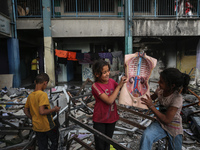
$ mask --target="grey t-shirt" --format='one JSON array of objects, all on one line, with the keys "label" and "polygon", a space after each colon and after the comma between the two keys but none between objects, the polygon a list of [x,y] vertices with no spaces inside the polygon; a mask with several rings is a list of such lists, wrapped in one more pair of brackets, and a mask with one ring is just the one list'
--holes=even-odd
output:
[{"label": "grey t-shirt", "polygon": [[166,97],[163,96],[163,90],[159,90],[159,88],[156,92],[158,96],[158,101],[159,101],[162,108],[161,112],[164,113],[165,113],[164,111],[168,109],[168,108],[172,106],[178,108],[178,109],[171,123],[167,124],[164,124],[158,120],[160,123],[163,129],[168,132],[168,133],[174,137],[175,137],[180,134],[183,134],[182,122],[182,118],[180,114],[182,108],[183,100],[182,95],[177,92],[179,91],[176,91],[170,95]]}]

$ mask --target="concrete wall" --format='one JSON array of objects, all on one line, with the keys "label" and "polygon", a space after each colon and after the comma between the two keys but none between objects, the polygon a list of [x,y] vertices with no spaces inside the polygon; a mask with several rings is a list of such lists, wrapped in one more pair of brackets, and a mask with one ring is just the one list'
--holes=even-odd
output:
[{"label": "concrete wall", "polygon": [[25,29],[23,30],[28,29],[41,29],[43,26],[43,22],[42,18],[29,18],[31,19],[25,18],[18,18],[17,21],[17,28],[18,30]]},{"label": "concrete wall", "polygon": [[191,75],[191,78],[194,79],[195,77],[194,72],[195,74],[196,60],[196,55],[188,56],[184,55],[184,51],[185,50],[181,51],[179,56],[181,57],[177,57],[177,67],[181,72],[189,74],[187,73],[190,73],[191,69],[194,68],[190,75]]},{"label": "concrete wall", "polygon": [[[195,79],[195,70],[197,69],[195,69],[197,61],[196,56],[196,52],[194,54],[190,55],[186,55],[186,51],[187,52],[191,50],[196,51],[197,48],[198,40],[194,39],[193,40],[183,41],[182,41],[178,44],[177,59],[177,67],[181,72],[189,74],[189,72],[192,80],[193,82]],[[191,69],[192,71],[190,74]],[[193,71],[192,69],[193,67]]]},{"label": "concrete wall", "polygon": [[5,16],[0,14],[0,38],[4,38],[11,37],[11,21],[9,17]]},{"label": "concrete wall", "polygon": [[192,68],[196,67],[196,56],[183,56],[179,63],[180,63],[180,67],[181,65],[180,70],[180,71],[188,74],[191,70]]},{"label": "concrete wall", "polygon": [[[172,19],[138,19],[133,21],[133,36],[196,36],[200,35],[200,20],[189,18],[191,19],[178,19],[180,20]],[[177,24],[178,22],[178,26]]]},{"label": "concrete wall", "polygon": [[[74,37],[78,38],[82,38],[82,41],[72,40],[70,41],[66,39],[63,43],[63,49],[80,49],[84,52],[89,52],[89,43],[92,42],[100,37],[104,37],[100,40],[94,42],[98,42],[105,43],[105,38],[125,37],[125,27],[124,29],[125,21],[121,18],[114,18],[116,19],[110,18],[97,18],[93,19],[83,18],[61,18],[57,19],[52,19],[50,28],[52,32],[52,38],[67,38],[69,39]],[[133,19],[133,37],[161,37],[168,36],[169,38],[173,36],[173,38],[177,37],[186,36],[200,36],[200,21],[196,19],[192,18],[186,19],[188,18],[182,18],[177,21],[176,18],[172,19],[159,19],[152,18],[154,19],[147,19],[142,18],[138,19]],[[196,60],[195,56],[182,56],[176,60],[176,53],[173,53],[178,50],[177,48],[172,48],[164,50],[169,54],[165,57],[167,62],[165,67],[176,67],[182,71],[188,73],[192,68],[196,66]],[[42,26],[42,19],[27,19],[17,19],[17,29],[40,29]],[[83,74],[88,74],[88,71],[86,68],[90,68],[89,65],[82,65],[82,71],[86,72]],[[90,41],[85,40],[87,36],[90,38]],[[87,78],[82,76],[83,81]],[[120,50],[116,46],[115,50]],[[179,52],[177,56],[181,54],[183,52]],[[178,45],[182,45],[182,43],[177,43]],[[171,49],[170,53],[167,52]],[[190,63],[187,63],[189,59]],[[183,50],[183,48],[178,48]],[[75,43],[70,42],[74,41]]]},{"label": "concrete wall", "polygon": [[[52,37],[125,37],[125,21],[120,18],[115,19],[107,18],[96,19],[80,18],[67,18],[63,19],[51,19],[51,25]],[[196,36],[200,35],[200,20],[194,19],[193,18],[187,19],[179,19],[177,27],[177,19],[147,19],[141,18],[143,19],[133,19],[133,36]],[[29,19],[17,19],[17,29],[40,29],[42,26],[42,19]]]},{"label": "concrete wall", "polygon": [[55,37],[120,37],[124,36],[124,20],[100,19],[96,20],[80,19],[75,19],[71,20],[52,20],[52,36]]}]

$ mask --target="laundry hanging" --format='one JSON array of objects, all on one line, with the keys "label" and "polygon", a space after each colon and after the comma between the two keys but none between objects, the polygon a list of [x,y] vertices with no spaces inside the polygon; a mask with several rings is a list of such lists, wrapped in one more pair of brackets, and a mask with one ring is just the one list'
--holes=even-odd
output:
[{"label": "laundry hanging", "polygon": [[84,59],[84,53],[76,53],[76,59],[79,60]]},{"label": "laundry hanging", "polygon": [[122,51],[117,51],[115,52],[111,52],[113,58],[119,58],[121,62],[121,64],[122,66],[124,61]]},{"label": "laundry hanging", "polygon": [[90,64],[94,61],[91,61],[91,58],[89,53],[84,53],[84,59],[79,60],[79,63],[82,64]]},{"label": "laundry hanging", "polygon": [[99,53],[100,58],[104,59],[107,58],[109,59],[111,64],[112,64],[112,58],[113,60],[112,55],[109,51],[108,53]]},{"label": "laundry hanging", "polygon": [[100,59],[99,54],[100,53],[90,53],[91,61],[92,61]]},{"label": "laundry hanging", "polygon": [[74,52],[68,51],[67,60],[77,61],[76,56],[76,52]]},{"label": "laundry hanging", "polygon": [[101,53],[79,53],[70,51],[62,50],[55,49],[55,55],[59,57],[60,58],[67,58],[67,60],[78,61],[79,61],[80,64],[86,64],[90,63],[89,64],[93,63],[93,61],[100,59],[107,59],[105,58],[109,59],[111,64],[112,64],[113,60],[113,58],[115,58],[119,57],[122,65],[123,61],[123,56],[122,51],[113,52],[109,53],[111,52]]},{"label": "laundry hanging", "polygon": [[55,49],[55,55],[62,58],[67,58],[68,56],[68,51]]}]

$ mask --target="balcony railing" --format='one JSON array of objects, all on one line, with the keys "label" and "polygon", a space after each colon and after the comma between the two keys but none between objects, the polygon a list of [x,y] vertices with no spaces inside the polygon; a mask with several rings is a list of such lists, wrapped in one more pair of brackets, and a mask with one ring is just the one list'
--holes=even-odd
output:
[{"label": "balcony railing", "polygon": [[[124,17],[124,0],[51,0],[51,6],[52,18],[63,17]],[[133,13],[132,11],[133,18],[147,17],[151,17],[155,18],[160,17],[166,17],[170,18],[181,17],[189,17],[187,18],[195,17],[199,17],[200,13],[199,10],[200,4],[200,0],[144,0],[132,0],[133,4]],[[42,17],[42,0],[15,0],[16,12],[16,17]]]},{"label": "balcony railing", "polygon": [[16,16],[19,18],[24,18],[22,17],[29,18],[29,17],[36,18],[41,18],[42,16],[42,0],[15,0],[16,12]]},{"label": "balcony railing", "polygon": [[133,17],[199,17],[199,6],[200,0],[134,0],[133,7]]},{"label": "balcony railing", "polygon": [[53,12],[52,15],[54,17],[123,17],[124,15],[123,0],[54,0],[52,12]]}]

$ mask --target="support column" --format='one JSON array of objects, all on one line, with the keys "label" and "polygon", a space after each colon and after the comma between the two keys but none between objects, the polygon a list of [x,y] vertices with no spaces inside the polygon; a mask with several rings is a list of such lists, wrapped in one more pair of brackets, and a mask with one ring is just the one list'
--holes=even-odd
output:
[{"label": "support column", "polygon": [[166,47],[166,53],[165,51],[166,59],[166,68],[177,68],[177,51],[175,47],[175,44],[171,43],[168,43]]},{"label": "support column", "polygon": [[132,18],[132,0],[125,0],[125,54],[132,54],[132,30],[133,23]]},{"label": "support column", "polygon": [[12,37],[7,39],[7,49],[8,55],[9,73],[12,74],[13,74],[13,87],[15,88],[19,88],[21,85],[21,81],[20,66],[20,62],[19,45],[19,40],[17,39],[17,35],[16,20],[15,11],[14,0],[9,0],[8,3],[11,4],[12,8],[10,14],[11,20],[13,23],[11,27],[11,33]]},{"label": "support column", "polygon": [[43,21],[44,43],[44,71],[49,75],[50,79],[48,86],[55,86],[55,71],[54,58],[54,54],[53,41],[51,32],[50,27],[51,29],[51,1],[49,0],[42,0],[43,12]]},{"label": "support column", "polygon": [[21,85],[20,67],[20,63],[19,48],[19,42],[17,38],[9,38],[7,41],[8,58],[9,64],[9,73],[12,74],[13,74],[13,87],[15,88],[19,88]]},{"label": "support column", "polygon": [[38,56],[40,57],[39,64],[39,73],[43,73],[44,71],[44,58],[43,60],[44,56],[44,52],[43,47],[39,47],[38,50]]},{"label": "support column", "polygon": [[196,51],[196,65],[195,78],[196,84],[199,88],[200,86],[200,40],[199,40]]}]

